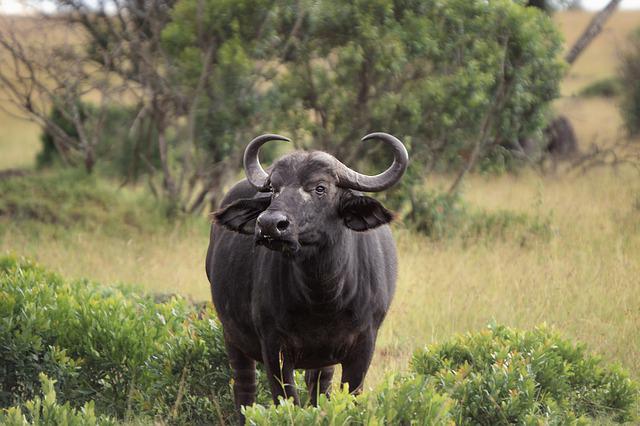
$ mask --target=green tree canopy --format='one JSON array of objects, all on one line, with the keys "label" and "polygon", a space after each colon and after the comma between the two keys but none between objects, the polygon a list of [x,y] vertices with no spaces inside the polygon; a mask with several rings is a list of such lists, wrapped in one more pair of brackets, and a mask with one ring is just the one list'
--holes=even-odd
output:
[{"label": "green tree canopy", "polygon": [[[358,138],[369,131],[382,130],[395,134],[411,144],[412,158],[429,170],[437,165],[454,164],[472,149],[488,113],[493,123],[485,138],[486,148],[538,132],[543,125],[545,108],[557,94],[563,67],[558,57],[561,47],[560,38],[550,19],[539,11],[508,0],[483,1],[479,0],[425,1],[362,0],[351,2],[322,1],[309,3],[302,7],[288,9],[289,15],[305,13],[304,23],[285,59],[286,67],[273,86],[279,127],[303,140],[308,145],[336,152],[348,161],[360,158],[369,147],[362,147]],[[284,15],[283,19],[293,25],[296,17]]]}]

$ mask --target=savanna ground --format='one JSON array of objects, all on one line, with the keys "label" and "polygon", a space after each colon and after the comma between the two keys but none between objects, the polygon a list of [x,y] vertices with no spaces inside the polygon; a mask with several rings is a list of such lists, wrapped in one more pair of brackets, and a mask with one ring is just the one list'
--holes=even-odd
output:
[{"label": "savanna ground", "polygon": [[[536,215],[551,224],[548,238],[510,236],[470,242],[457,239],[434,241],[411,232],[399,223],[395,227],[400,263],[398,288],[392,308],[381,332],[367,385],[377,384],[387,371],[404,368],[414,349],[457,333],[478,330],[493,320],[506,325],[525,328],[547,322],[567,336],[586,343],[591,350],[612,361],[618,361],[638,379],[640,370],[640,180],[637,171],[623,168],[593,170],[586,174],[570,173],[542,174],[531,169],[514,175],[470,175],[465,182],[463,196],[472,207],[486,211],[505,210]],[[61,231],[53,225],[26,229],[11,222],[0,223],[0,251],[26,256],[68,277],[85,277],[105,283],[121,282],[134,283],[151,292],[180,293],[194,300],[209,300],[209,288],[204,272],[204,258],[208,242],[208,223],[204,218],[157,232],[133,232],[129,237],[111,233],[98,224],[91,230],[73,227]],[[615,99],[575,97],[578,91],[590,83],[615,74],[618,53],[629,31],[640,25],[640,12],[616,12],[600,35],[579,59],[563,82],[562,98],[555,102],[555,110],[570,117],[584,152],[593,142],[605,147],[622,137],[621,122]],[[39,147],[37,125],[13,118],[9,110],[0,112],[0,168],[32,167]],[[569,45],[574,41],[592,16],[584,12],[565,12],[555,15]],[[447,176],[434,176],[425,184],[435,189],[452,181]],[[121,189],[122,197],[136,197],[135,190]]]}]

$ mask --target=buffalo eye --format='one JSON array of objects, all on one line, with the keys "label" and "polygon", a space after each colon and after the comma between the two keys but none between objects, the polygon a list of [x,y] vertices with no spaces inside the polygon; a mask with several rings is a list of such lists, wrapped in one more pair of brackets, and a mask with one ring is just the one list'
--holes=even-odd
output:
[{"label": "buffalo eye", "polygon": [[319,185],[315,187],[315,192],[319,195],[324,195],[326,191],[326,189],[323,185]]}]

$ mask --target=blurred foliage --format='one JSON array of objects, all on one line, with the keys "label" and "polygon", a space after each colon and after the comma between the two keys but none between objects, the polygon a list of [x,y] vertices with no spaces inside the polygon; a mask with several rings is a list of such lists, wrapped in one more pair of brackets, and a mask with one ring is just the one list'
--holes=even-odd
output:
[{"label": "blurred foliage", "polygon": [[[96,147],[96,155],[99,159],[98,168],[104,175],[122,179],[127,183],[136,183],[142,176],[151,174],[156,169],[161,168],[158,150],[153,147],[154,130],[148,117],[136,122],[136,108],[132,106],[122,106],[114,103],[99,112],[93,104],[88,102],[81,102],[78,109],[82,111],[84,116],[94,116],[101,114],[100,124],[106,131],[100,133],[101,141]],[[36,159],[37,167],[42,168],[61,165],[59,154],[55,147],[53,135],[45,130],[41,135],[41,150]],[[50,120],[62,129],[72,138],[77,138],[77,128],[55,106],[50,113]],[[175,144],[176,140],[170,140],[170,144]],[[88,123],[87,130],[92,131]]]},{"label": "blurred foliage", "polygon": [[357,140],[367,132],[383,129],[397,136],[408,144],[413,168],[420,169],[414,176],[421,178],[432,169],[456,167],[466,161],[489,114],[493,124],[482,143],[487,145],[483,156],[495,146],[539,132],[543,126],[546,106],[557,94],[563,67],[558,57],[561,48],[560,37],[549,17],[534,8],[526,8],[513,1],[380,1],[345,2],[301,2],[298,6],[283,9],[282,21],[288,29],[304,13],[300,29],[284,53],[285,67],[274,81],[271,93],[277,128],[284,130],[304,145],[322,148],[351,164],[362,158],[379,158],[373,146],[364,146]]},{"label": "blurred foliage", "polygon": [[640,135],[640,27],[629,38],[629,44],[627,48],[621,55],[621,63],[619,72],[621,84],[625,89],[622,93],[621,109],[624,122],[628,133],[632,136]]},{"label": "blurred foliage", "polygon": [[[206,1],[184,0],[176,3],[171,14],[171,21],[163,31],[162,42],[167,52],[176,61],[171,76],[177,85],[185,90],[193,90],[200,87],[201,92],[197,94],[197,106],[195,116],[195,141],[211,164],[226,160],[244,144],[260,110],[260,94],[257,89],[261,76],[256,61],[268,56],[262,51],[271,27],[263,24],[269,19],[270,1]],[[207,69],[211,71],[205,75],[201,74]]]},{"label": "blurred foliage", "polygon": [[[276,57],[273,42],[273,1],[179,0],[171,12],[171,21],[162,32],[162,45],[172,63],[169,76],[177,89],[183,94],[192,93],[192,99],[187,100],[191,109],[185,126],[178,130],[183,142],[175,152],[190,150],[205,185],[211,188],[212,208],[221,200],[221,191],[241,166],[241,154],[248,141],[260,133],[266,133],[263,114],[268,113],[264,100],[264,86],[269,77],[264,64]],[[189,138],[193,138],[193,149],[186,144]]]},{"label": "blurred foliage", "polygon": [[[45,129],[44,130],[40,137],[41,145],[41,149],[36,158],[36,167],[41,168],[51,166],[59,162],[60,157],[55,145],[53,134]],[[50,119],[63,130],[66,134],[75,139],[78,139],[77,130],[71,121],[67,119],[60,109],[54,106],[51,110],[50,115]]]},{"label": "blurred foliage", "polygon": [[612,77],[595,81],[587,86],[580,90],[579,95],[585,97],[598,97],[613,98],[622,95],[623,91],[623,87],[620,78]]}]

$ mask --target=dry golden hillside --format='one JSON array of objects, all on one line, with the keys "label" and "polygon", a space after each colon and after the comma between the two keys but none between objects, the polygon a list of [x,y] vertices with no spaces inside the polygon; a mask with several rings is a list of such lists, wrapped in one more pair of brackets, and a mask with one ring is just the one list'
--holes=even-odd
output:
[{"label": "dry golden hillside", "polygon": [[[617,11],[606,24],[599,36],[592,42],[574,64],[565,78],[562,87],[563,95],[568,96],[574,95],[581,89],[594,81],[615,75],[620,52],[624,47],[631,31],[640,27],[640,11]],[[567,11],[555,14],[554,19],[564,36],[566,46],[571,46],[582,33],[592,18],[594,13],[579,11]]]},{"label": "dry golden hillside", "polygon": [[[623,136],[621,131],[622,121],[615,101],[610,99],[596,98],[583,98],[575,96],[579,91],[593,82],[616,75],[620,53],[627,43],[629,34],[640,25],[640,11],[618,11],[609,20],[601,33],[587,48],[570,69],[562,84],[562,97],[555,102],[556,111],[569,117],[574,127],[582,149],[586,149],[593,144],[606,145]],[[567,46],[571,46],[579,36],[592,18],[594,14],[581,11],[568,11],[556,14],[554,18],[563,33]]]}]

